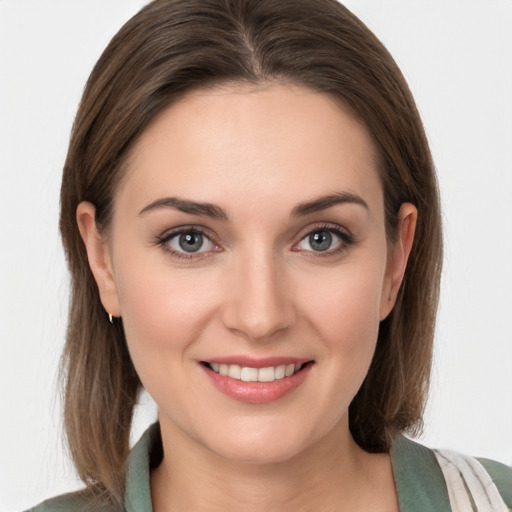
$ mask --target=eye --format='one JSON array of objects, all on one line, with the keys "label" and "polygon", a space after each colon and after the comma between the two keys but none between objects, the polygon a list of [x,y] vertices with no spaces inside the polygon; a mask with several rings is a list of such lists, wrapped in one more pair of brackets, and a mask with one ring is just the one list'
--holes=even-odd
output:
[{"label": "eye", "polygon": [[167,248],[170,252],[180,256],[184,256],[213,251],[216,247],[209,237],[197,229],[188,229],[169,234],[163,237],[160,243]]},{"label": "eye", "polygon": [[296,246],[299,251],[324,252],[335,252],[342,249],[351,242],[350,236],[338,229],[329,227],[330,228],[319,228],[309,232]]}]

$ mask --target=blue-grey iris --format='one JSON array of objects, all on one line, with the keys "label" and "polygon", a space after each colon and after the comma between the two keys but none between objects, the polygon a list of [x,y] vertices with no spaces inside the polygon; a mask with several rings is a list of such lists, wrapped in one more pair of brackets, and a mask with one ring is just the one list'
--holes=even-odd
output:
[{"label": "blue-grey iris", "polygon": [[191,233],[181,234],[179,237],[179,244],[181,248],[185,251],[190,253],[197,252],[202,247],[203,243],[203,235],[200,233],[195,232]]},{"label": "blue-grey iris", "polygon": [[314,233],[309,236],[309,242],[312,249],[316,251],[324,251],[328,250],[331,246],[332,242],[332,234],[327,231],[320,231]]}]

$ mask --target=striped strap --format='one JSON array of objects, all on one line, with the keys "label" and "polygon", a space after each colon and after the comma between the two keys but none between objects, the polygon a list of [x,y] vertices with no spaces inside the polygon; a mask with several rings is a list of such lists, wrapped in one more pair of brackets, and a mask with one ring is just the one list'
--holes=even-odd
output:
[{"label": "striped strap", "polygon": [[452,512],[467,512],[471,511],[482,512],[509,512],[509,509],[503,500],[496,486],[485,469],[475,458],[463,455],[447,450],[433,450],[443,473],[447,486]]}]

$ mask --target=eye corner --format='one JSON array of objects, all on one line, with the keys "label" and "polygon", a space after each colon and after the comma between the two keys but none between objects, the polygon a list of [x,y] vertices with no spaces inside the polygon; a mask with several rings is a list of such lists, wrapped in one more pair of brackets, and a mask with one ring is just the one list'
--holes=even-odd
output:
[{"label": "eye corner", "polygon": [[293,252],[303,252],[303,248],[302,250],[299,245],[302,240],[302,239],[297,242],[296,242],[292,245],[291,250]]}]

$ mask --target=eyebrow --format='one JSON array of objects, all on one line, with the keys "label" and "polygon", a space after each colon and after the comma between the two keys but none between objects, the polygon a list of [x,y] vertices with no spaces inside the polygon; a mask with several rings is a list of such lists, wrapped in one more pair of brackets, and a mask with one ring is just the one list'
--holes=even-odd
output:
[{"label": "eyebrow", "polygon": [[227,214],[223,209],[210,203],[204,203],[172,197],[169,197],[156,200],[145,207],[139,212],[139,217],[151,211],[164,208],[173,208],[189,214],[206,216],[218,219],[227,220]]},{"label": "eyebrow", "polygon": [[320,197],[312,201],[299,204],[292,210],[292,216],[304,216],[327,209],[333,206],[340,204],[350,203],[359,205],[369,210],[368,204],[366,202],[363,198],[355,194],[348,192],[340,192]]},{"label": "eyebrow", "polygon": [[[201,215],[223,220],[229,219],[226,212],[220,207],[210,203],[205,203],[182,199],[175,197],[166,197],[154,201],[142,209],[139,213],[140,216],[152,211],[164,208],[173,208],[188,214]],[[299,204],[292,211],[292,216],[297,217],[309,215],[309,214],[324,210],[339,204],[351,203],[359,205],[368,210],[368,204],[359,196],[355,194],[347,192],[340,192],[320,197],[314,200]]]}]

